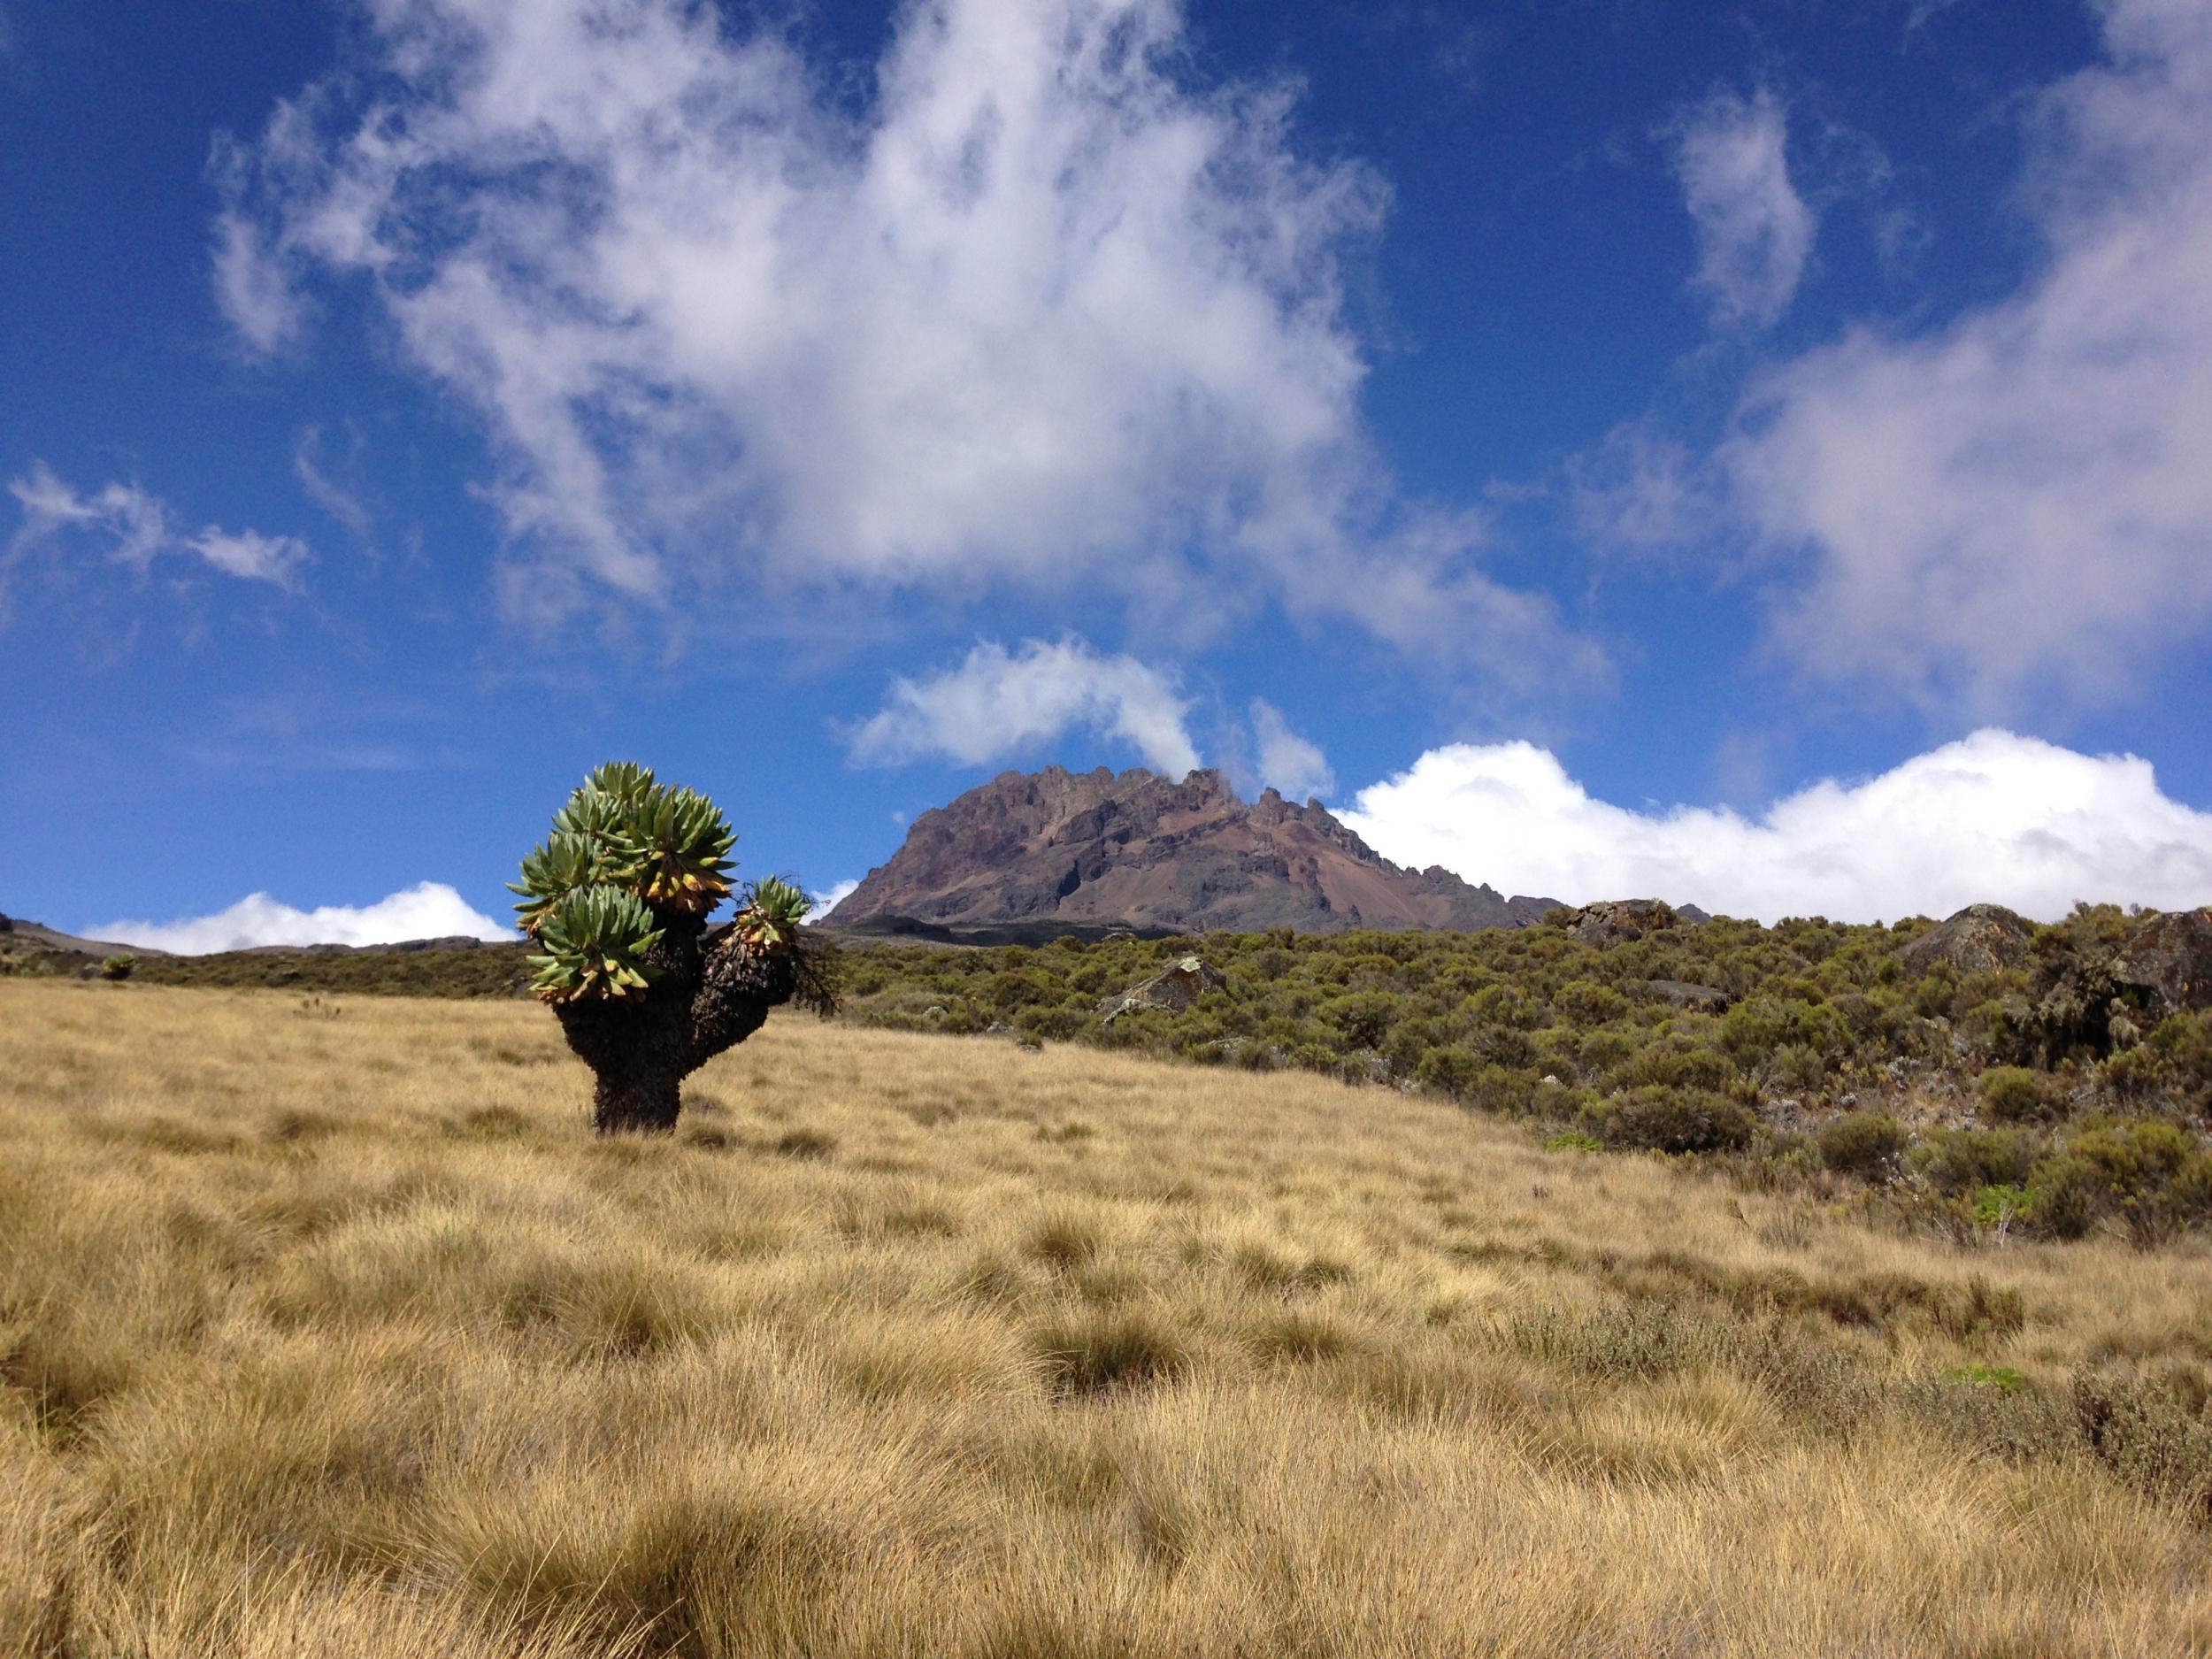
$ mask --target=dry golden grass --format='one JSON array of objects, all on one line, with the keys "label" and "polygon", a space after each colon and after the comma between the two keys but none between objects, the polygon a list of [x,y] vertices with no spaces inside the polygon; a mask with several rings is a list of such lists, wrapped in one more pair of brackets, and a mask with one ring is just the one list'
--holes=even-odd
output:
[{"label": "dry golden grass", "polygon": [[[2212,1344],[2212,1259],[2090,1245],[1963,1252],[1728,1188],[1659,1163],[1541,1152],[1511,1130],[1392,1092],[781,1020],[699,1077],[677,1141],[595,1142],[586,1131],[587,1079],[535,1006],[373,1000],[327,1009],[280,995],[14,982],[0,998],[0,1655],[164,1659],[203,1655],[2161,1655],[2212,1652],[2201,1394]],[[1970,1364],[2021,1371],[2015,1392],[1946,1374]]]}]

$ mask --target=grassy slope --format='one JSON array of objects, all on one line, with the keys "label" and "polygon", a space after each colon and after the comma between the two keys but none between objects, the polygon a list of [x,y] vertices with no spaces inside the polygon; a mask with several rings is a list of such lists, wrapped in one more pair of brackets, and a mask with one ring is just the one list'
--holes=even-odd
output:
[{"label": "grassy slope", "polygon": [[1542,1152],[1522,1133],[1396,1092],[784,1019],[703,1073],[678,1141],[595,1143],[585,1131],[587,1079],[534,1005],[362,1000],[9,981],[0,1002],[0,1654],[584,1655],[649,1628],[638,1650],[710,1655],[2147,1655],[2212,1652],[2205,1421],[2212,1260],[2198,1243],[2147,1255],[2104,1242],[1963,1250],[1728,1187],[1659,1161]]}]

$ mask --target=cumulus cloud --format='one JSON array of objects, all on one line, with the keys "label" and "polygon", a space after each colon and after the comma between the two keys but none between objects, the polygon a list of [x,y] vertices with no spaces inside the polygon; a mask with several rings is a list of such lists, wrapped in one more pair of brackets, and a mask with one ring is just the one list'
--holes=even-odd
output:
[{"label": "cumulus cloud", "polygon": [[475,411],[502,457],[491,494],[532,576],[508,593],[572,606],[596,589],[655,600],[736,572],[783,591],[834,582],[974,591],[987,583],[1097,581],[1161,611],[1202,583],[1212,610],[1266,598],[1302,613],[1349,616],[1384,639],[1509,670],[1536,656],[1588,672],[1594,649],[1567,635],[1549,603],[1481,575],[1482,518],[1403,499],[1378,463],[1356,407],[1367,362],[1346,317],[1340,265],[1378,234],[1386,192],[1369,168],[1297,153],[1286,85],[1196,86],[1174,0],[923,0],[902,8],[863,109],[771,32],[735,33],[720,8],[666,0],[381,0],[365,13],[374,73],[329,82],[282,104],[258,141],[219,149],[218,294],[246,342],[270,349],[293,337],[305,282],[348,277],[382,310],[409,361]]},{"label": "cumulus cloud", "polygon": [[1916,913],[1943,916],[1973,901],[2001,902],[2037,918],[2055,919],[2079,900],[2128,902],[2173,909],[2212,902],[2212,818],[2163,795],[2149,763],[2132,756],[2089,756],[1998,729],[1984,729],[1861,782],[1818,781],[1749,818],[1725,809],[1629,810],[1593,798],[1548,751],[1525,742],[1447,747],[1426,753],[1408,771],[1362,791],[1343,820],[1387,857],[1419,866],[1438,864],[1507,891],[1548,894],[1569,902],[1651,895],[1771,922],[1795,914],[1868,922]]},{"label": "cumulus cloud", "polygon": [[1321,748],[1291,730],[1282,712],[1266,700],[1255,698],[1251,704],[1252,732],[1256,753],[1256,775],[1259,784],[1271,787],[1294,802],[1329,795],[1335,787],[1334,775]]},{"label": "cumulus cloud", "polygon": [[34,461],[29,472],[7,486],[22,509],[23,521],[8,544],[8,563],[66,532],[88,532],[104,539],[113,559],[143,572],[158,555],[188,551],[227,575],[292,588],[299,567],[311,557],[306,545],[296,537],[266,535],[250,529],[232,533],[211,525],[188,535],[176,530],[169,506],[134,482],[111,481],[89,495],[82,495],[56,476],[43,461]]},{"label": "cumulus cloud", "polygon": [[2101,8],[2107,61],[2055,87],[2039,106],[2029,196],[2044,256],[2022,291],[1916,337],[1865,326],[1762,378],[1720,457],[1734,504],[1764,548],[1799,564],[1777,616],[1780,639],[1810,671],[1994,711],[2039,692],[2100,698],[2124,693],[2161,649],[2200,640],[2212,605],[2212,13],[2198,0],[2108,0]]},{"label": "cumulus cloud", "polygon": [[1786,161],[1786,112],[1771,92],[1763,89],[1748,99],[1724,93],[1709,100],[1684,123],[1677,140],[1675,165],[1688,210],[1697,227],[1700,252],[1696,285],[1707,296],[1717,323],[1766,326],[1778,319],[1796,291],[1814,242],[1816,217],[1793,186]]},{"label": "cumulus cloud", "polygon": [[895,678],[884,709],[847,733],[849,754],[857,764],[897,764],[924,758],[942,758],[970,765],[998,763],[1033,749],[1079,727],[1126,742],[1156,772],[1179,779],[1201,764],[1186,726],[1187,707],[1171,676],[1128,656],[1100,654],[1079,637],[1053,643],[1031,639],[1012,654],[993,641],[977,644],[959,665],[927,679]]},{"label": "cumulus cloud", "polygon": [[362,907],[326,906],[303,911],[259,891],[212,915],[169,922],[119,921],[87,928],[84,936],[188,955],[268,946],[300,946],[327,943],[359,946],[457,935],[502,941],[515,937],[504,925],[472,910],[449,885],[426,881]]}]

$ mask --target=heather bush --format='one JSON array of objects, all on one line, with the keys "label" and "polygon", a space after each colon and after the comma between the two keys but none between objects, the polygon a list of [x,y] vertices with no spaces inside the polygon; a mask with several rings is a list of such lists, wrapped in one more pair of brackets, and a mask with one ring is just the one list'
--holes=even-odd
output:
[{"label": "heather bush", "polygon": [[2059,1115],[2064,1099],[2048,1075],[2021,1066],[2000,1065],[1985,1071],[1979,1080],[1978,1092],[1982,1114],[1992,1122],[2005,1124],[2035,1123]]},{"label": "heather bush", "polygon": [[1697,1153],[1735,1149],[1748,1145],[1759,1129],[1756,1114],[1735,1101],[1707,1090],[1648,1085],[1601,1103],[1587,1114],[1593,1130],[1609,1145],[1673,1153]]},{"label": "heather bush", "polygon": [[1872,1111],[1855,1110],[1822,1126],[1816,1138],[1822,1161],[1831,1169],[1877,1180],[1888,1179],[1910,1141],[1908,1133],[1893,1116]]}]

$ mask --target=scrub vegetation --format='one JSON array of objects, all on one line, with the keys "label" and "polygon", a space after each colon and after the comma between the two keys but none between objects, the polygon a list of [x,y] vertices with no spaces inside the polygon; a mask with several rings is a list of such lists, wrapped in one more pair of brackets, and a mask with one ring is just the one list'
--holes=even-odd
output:
[{"label": "scrub vegetation", "polygon": [[[2073,1239],[2112,1228],[2147,1246],[2212,1224],[2212,1161],[2203,1141],[2212,1103],[2212,1010],[2146,1013],[2089,972],[2138,919],[2103,905],[2039,931],[2018,966],[1964,972],[1947,961],[1915,972],[1900,952],[1933,926],[1922,918],[1887,928],[1809,919],[1673,926],[1600,949],[1558,926],[1469,933],[1263,934],[963,950],[877,948],[844,953],[847,1016],[893,1029],[1006,1032],[1033,1041],[1073,1041],[1261,1071],[1287,1069],[1419,1090],[1595,1147],[1702,1155],[1757,1186],[1854,1195],[1947,1232],[1996,1231]],[[1099,999],[1187,953],[1200,952],[1225,981],[1183,1011],[1139,1010],[1101,1023]]]},{"label": "scrub vegetation", "polygon": [[[1596,948],[1559,926],[1470,933],[1260,934],[1061,941],[1041,947],[949,948],[847,941],[833,956],[844,1018],[872,1028],[1066,1042],[1256,1072],[1301,1072],[1418,1092],[1525,1124],[1540,1141],[1697,1156],[1761,1190],[1798,1190],[1889,1212],[1946,1235],[2124,1236],[2147,1248],[2212,1225],[2212,1010],[2147,1010],[2098,979],[2093,967],[2140,919],[2111,906],[2088,906],[2040,931],[2017,965],[1970,971],[1945,960],[1913,967],[1903,952],[1934,926],[1922,918],[1884,927],[1798,918],[1770,927],[1727,918]],[[526,992],[531,976],[520,946],[350,954],[251,952],[142,963],[141,981],[332,993],[506,998]],[[1137,1010],[1104,1022],[1101,1005],[1167,964],[1197,953],[1223,979],[1182,1011]]]},{"label": "scrub vegetation", "polygon": [[[1748,1190],[1708,1160],[1588,1154],[1605,1125],[1540,1138],[1432,1094],[1087,1050],[827,1025],[788,1013],[696,1073],[673,1138],[595,1137],[589,1078],[535,1004],[168,989],[137,980],[0,982],[0,1655],[2133,1655],[2212,1653],[2212,1257],[2193,1236],[2145,1251],[2113,1228],[2073,1243],[1976,1228],[1946,1239],[1806,1189]],[[1837,1159],[1876,1167],[1913,1150],[1864,1125],[1836,1139]]]}]

